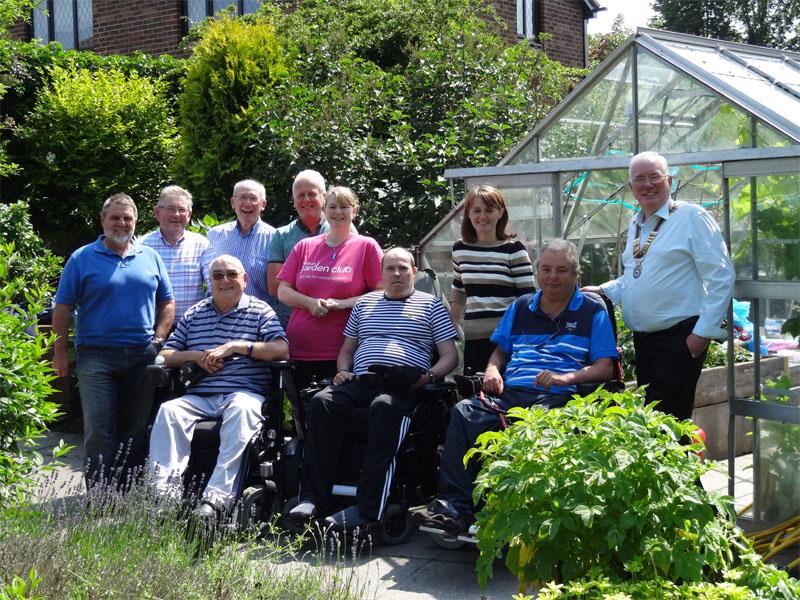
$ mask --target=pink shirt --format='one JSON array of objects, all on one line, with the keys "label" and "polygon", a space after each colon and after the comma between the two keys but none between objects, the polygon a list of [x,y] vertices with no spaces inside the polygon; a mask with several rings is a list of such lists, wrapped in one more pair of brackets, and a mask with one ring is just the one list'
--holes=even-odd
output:
[{"label": "pink shirt", "polygon": [[[361,295],[376,288],[381,279],[382,250],[376,241],[369,237],[351,234],[343,243],[333,249],[325,243],[325,234],[301,240],[292,250],[278,275],[279,279],[293,285],[297,291],[309,297],[343,299]],[[307,309],[293,308],[286,330],[292,360],[335,360],[344,341],[343,332],[351,310],[330,310],[324,318],[315,318]]]}]

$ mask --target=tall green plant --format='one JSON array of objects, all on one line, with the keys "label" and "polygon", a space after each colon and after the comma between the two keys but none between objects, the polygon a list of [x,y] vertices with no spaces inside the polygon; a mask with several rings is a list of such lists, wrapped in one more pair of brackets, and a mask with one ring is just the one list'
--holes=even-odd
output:
[{"label": "tall green plant", "polygon": [[181,122],[181,146],[175,164],[176,178],[191,189],[205,211],[226,212],[233,185],[237,180],[254,175],[258,169],[256,160],[249,150],[250,139],[257,129],[252,109],[254,98],[263,87],[273,85],[284,72],[282,53],[271,25],[265,22],[253,23],[248,20],[233,19],[225,13],[222,18],[207,24],[189,62],[179,102]]},{"label": "tall green plant", "polygon": [[492,571],[492,563],[507,544],[506,564],[524,583],[538,580],[564,582],[590,576],[639,581],[663,578],[672,581],[718,581],[723,570],[733,567],[736,555],[747,550],[747,544],[734,528],[734,515],[729,499],[703,490],[696,482],[706,471],[722,468],[713,462],[702,463],[695,453],[703,448],[701,443],[681,444],[694,430],[690,421],[680,422],[645,405],[643,392],[613,394],[603,391],[571,402],[563,409],[548,411],[542,408],[512,410],[513,426],[506,431],[483,434],[464,460],[475,454],[484,460],[473,498],[486,504],[477,516],[480,556],[476,567],[482,586]]},{"label": "tall green plant", "polygon": [[[52,334],[37,333],[35,329],[36,315],[42,308],[42,300],[50,290],[47,283],[26,281],[22,275],[13,276],[14,264],[19,258],[13,243],[0,243],[0,307],[0,401],[0,509],[19,500],[28,492],[33,471],[42,464],[42,456],[31,447],[58,414],[56,405],[46,399],[54,391],[49,382],[54,378],[51,367],[43,358],[53,340]],[[26,308],[19,307],[16,302],[21,294],[26,300]]]},{"label": "tall green plant", "polygon": [[132,196],[140,207],[140,221],[146,228],[149,211],[145,209],[154,202],[161,186],[167,183],[167,170],[174,153],[176,131],[162,81],[149,79],[132,72],[127,75],[115,70],[92,72],[86,69],[63,68],[56,66],[51,69],[48,84],[38,93],[35,107],[17,133],[28,149],[25,177],[33,221],[37,228],[52,232],[49,240],[60,253],[66,253],[96,236],[98,215],[103,200],[114,193],[124,192]]}]

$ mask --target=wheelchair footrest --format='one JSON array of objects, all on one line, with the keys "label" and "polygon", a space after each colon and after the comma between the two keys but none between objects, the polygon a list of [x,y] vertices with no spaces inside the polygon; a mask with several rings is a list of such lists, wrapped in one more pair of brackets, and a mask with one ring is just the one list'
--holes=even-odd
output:
[{"label": "wheelchair footrest", "polygon": [[475,544],[477,544],[477,539],[475,536],[477,529],[474,524],[470,526],[468,531],[457,536],[455,536],[442,529],[435,528],[422,525],[419,526],[419,531],[428,533],[432,535],[438,536],[448,541],[460,541]]}]

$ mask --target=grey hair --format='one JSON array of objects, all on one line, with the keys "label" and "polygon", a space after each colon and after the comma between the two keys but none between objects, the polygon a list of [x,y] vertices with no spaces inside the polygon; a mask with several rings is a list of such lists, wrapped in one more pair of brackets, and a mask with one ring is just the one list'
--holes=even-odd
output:
[{"label": "grey hair", "polygon": [[134,201],[129,195],[122,193],[115,194],[106,199],[103,204],[101,210],[101,216],[105,216],[109,208],[112,204],[118,204],[126,206],[130,206],[133,208],[134,216],[138,221],[138,210]]},{"label": "grey hair", "polygon": [[308,181],[317,184],[318,189],[321,194],[325,194],[326,185],[324,177],[317,170],[307,169],[298,173],[295,178],[292,185],[292,194],[294,195],[297,184],[301,181]]},{"label": "grey hair", "polygon": [[234,185],[233,192],[233,196],[236,197],[237,195],[237,189],[241,186],[248,184],[256,188],[259,194],[261,200],[266,200],[266,191],[264,185],[258,181],[253,179],[245,179],[238,182]]},{"label": "grey hair", "polygon": [[538,253],[534,266],[534,270],[538,272],[538,267],[542,256],[548,251],[559,252],[565,252],[572,264],[574,273],[580,273],[580,262],[577,247],[570,241],[559,238],[556,238],[543,243]]},{"label": "grey hair", "polygon": [[215,258],[209,266],[209,270],[213,271],[215,264],[223,260],[226,260],[235,264],[242,273],[246,272],[242,263],[237,257],[230,255],[224,254]]},{"label": "grey hair", "polygon": [[171,185],[163,188],[160,193],[157,205],[158,207],[163,208],[165,199],[171,196],[177,196],[184,199],[187,203],[189,210],[192,210],[193,203],[192,202],[192,196],[190,192],[177,185]]},{"label": "grey hair", "polygon": [[668,174],[668,169],[669,167],[668,162],[665,157],[658,153],[653,151],[645,151],[631,157],[628,170],[629,180],[631,180],[632,170],[636,163],[643,159],[650,159],[660,163],[663,166],[665,174]]}]

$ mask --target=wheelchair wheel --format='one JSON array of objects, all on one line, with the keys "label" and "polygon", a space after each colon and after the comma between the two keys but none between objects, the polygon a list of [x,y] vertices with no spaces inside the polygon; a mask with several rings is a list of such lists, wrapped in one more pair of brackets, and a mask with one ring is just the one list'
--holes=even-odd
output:
[{"label": "wheelchair wheel", "polygon": [[444,549],[453,550],[460,549],[468,543],[457,538],[443,536],[443,535],[434,534],[430,534],[431,538],[436,545]]},{"label": "wheelchair wheel", "polygon": [[384,545],[395,545],[403,543],[408,540],[414,529],[410,512],[403,509],[399,504],[390,504],[385,509],[382,523],[382,527],[378,533],[378,537]]},{"label": "wheelchair wheel", "polygon": [[279,509],[278,499],[274,493],[263,486],[252,486],[245,489],[242,496],[241,507],[239,514],[239,524],[242,529],[253,529],[259,538],[265,536],[270,530],[271,521]]}]

